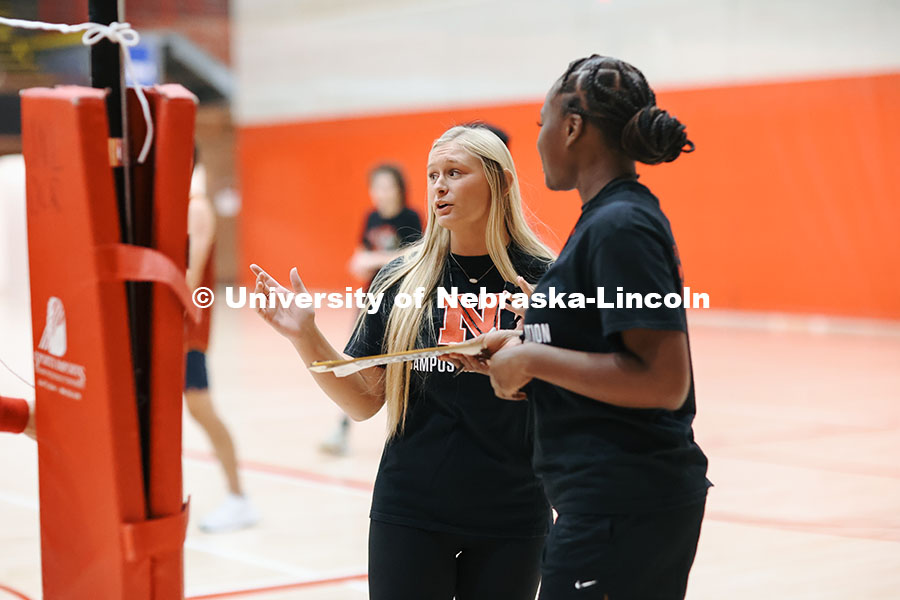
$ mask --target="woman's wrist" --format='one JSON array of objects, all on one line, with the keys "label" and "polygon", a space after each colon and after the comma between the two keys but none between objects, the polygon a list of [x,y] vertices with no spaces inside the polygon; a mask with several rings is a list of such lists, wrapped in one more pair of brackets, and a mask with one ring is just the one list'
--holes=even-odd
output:
[{"label": "woman's wrist", "polygon": [[328,354],[323,348],[330,348],[330,345],[313,320],[309,324],[301,328],[297,333],[293,334],[288,338],[298,353],[305,357],[311,355],[316,357],[310,360],[326,360],[330,357],[322,357],[323,353]]},{"label": "woman's wrist", "polygon": [[[299,349],[300,347],[308,336],[310,327],[306,326],[301,326],[295,331],[284,331],[282,333],[292,345]],[[313,323],[312,327],[314,327]]]},{"label": "woman's wrist", "polygon": [[541,345],[533,342],[524,342],[514,348],[519,352],[518,361],[518,367],[522,370],[523,374],[531,378],[535,377],[534,367],[537,363]]}]

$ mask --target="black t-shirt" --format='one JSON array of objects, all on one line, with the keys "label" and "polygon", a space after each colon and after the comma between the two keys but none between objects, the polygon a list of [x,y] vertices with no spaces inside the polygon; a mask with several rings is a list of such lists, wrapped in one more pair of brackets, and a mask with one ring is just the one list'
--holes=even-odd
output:
[{"label": "black t-shirt", "polygon": [[366,249],[372,251],[389,251],[396,250],[416,241],[421,236],[421,221],[417,212],[405,206],[398,214],[388,219],[383,218],[375,209],[367,217],[361,238],[361,242]]},{"label": "black t-shirt", "polygon": [[[536,412],[535,471],[541,476],[551,504],[560,512],[609,514],[660,510],[702,500],[710,483],[706,480],[707,459],[694,440],[691,423],[695,414],[693,375],[687,399],[679,410],[621,408],[583,396],[540,380],[533,380],[527,388]],[[616,179],[583,206],[582,213],[558,259],[540,281],[534,292],[547,294],[551,286],[559,293],[582,293],[588,298],[599,298],[598,287],[604,287],[604,302],[615,302],[618,287],[625,293],[683,293],[681,267],[671,228],[656,199],[646,187],[631,179]],[[547,338],[553,346],[589,352],[608,353],[625,351],[620,333],[632,328],[687,331],[684,308],[599,308],[590,305],[586,308],[529,308],[526,314],[526,337]]]},{"label": "black t-shirt", "polygon": [[[510,402],[495,397],[488,376],[468,372],[456,373],[451,364],[435,359],[416,360],[412,366],[409,403],[404,431],[386,443],[376,480],[370,517],[374,520],[431,530],[469,535],[531,537],[546,535],[549,524],[549,505],[532,467],[533,443],[533,422],[528,402]],[[510,310],[439,307],[434,302],[432,314],[434,336],[423,326],[417,348],[462,341],[494,328],[513,329],[515,316]],[[490,293],[521,291],[503,280],[495,267],[475,284],[469,283],[468,277],[478,278],[492,267],[490,256],[454,256],[468,275],[450,260],[445,268],[441,285],[449,292],[454,285],[460,293],[478,293],[483,286]],[[393,305],[393,294],[387,293],[379,313],[369,315],[343,351],[355,357],[381,353],[386,320]],[[546,270],[548,263],[513,250],[509,254],[518,274],[535,283]]]}]

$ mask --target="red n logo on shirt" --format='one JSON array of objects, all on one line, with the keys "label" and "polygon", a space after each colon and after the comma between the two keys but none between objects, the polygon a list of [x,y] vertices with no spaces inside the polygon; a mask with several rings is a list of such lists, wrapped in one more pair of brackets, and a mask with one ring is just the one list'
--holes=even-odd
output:
[{"label": "red n logo on shirt", "polygon": [[480,311],[477,309],[465,308],[461,305],[453,306],[448,305],[444,312],[444,321],[439,333],[438,345],[457,343],[465,341],[467,337],[467,331],[474,337],[487,332],[494,328],[500,328],[498,306],[486,307]]}]

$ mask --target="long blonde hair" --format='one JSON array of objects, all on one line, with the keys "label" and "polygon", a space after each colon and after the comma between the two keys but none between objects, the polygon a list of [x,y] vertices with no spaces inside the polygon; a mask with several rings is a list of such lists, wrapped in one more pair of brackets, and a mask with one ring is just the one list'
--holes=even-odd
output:
[{"label": "long blonde hair", "polygon": [[[513,160],[505,144],[493,132],[483,127],[457,126],[448,130],[433,143],[432,150],[444,144],[455,143],[481,161],[491,192],[491,204],[485,232],[485,239],[488,252],[499,273],[507,281],[515,283],[517,274],[508,254],[506,239],[527,254],[551,260],[556,256],[530,228],[523,214],[520,190]],[[421,239],[406,250],[404,254],[376,277],[371,291],[376,294],[397,286],[397,293],[413,294],[418,288],[424,288],[426,295],[421,307],[392,308],[386,324],[384,344],[387,353],[411,350],[425,337],[420,335],[424,320],[430,329],[430,339],[434,339],[431,310],[448,256],[450,245],[450,231],[436,224],[433,203],[428,203],[426,228]],[[390,438],[403,431],[409,402],[409,384],[412,366],[410,362],[387,364],[385,376],[385,396],[387,408],[387,426]],[[512,173],[511,182],[507,185],[505,170]],[[357,325],[358,332],[364,315],[363,310]]]}]

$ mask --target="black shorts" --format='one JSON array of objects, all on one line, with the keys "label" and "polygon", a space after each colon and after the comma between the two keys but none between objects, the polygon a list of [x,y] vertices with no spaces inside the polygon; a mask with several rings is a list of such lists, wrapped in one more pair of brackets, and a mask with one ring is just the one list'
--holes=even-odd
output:
[{"label": "black shorts", "polygon": [[544,538],[516,538],[476,537],[430,531],[371,520],[370,524],[369,545],[369,600],[499,600],[534,600],[540,577],[540,561]]},{"label": "black shorts", "polygon": [[200,390],[204,390],[208,389],[208,379],[206,366],[205,353],[197,350],[189,350],[186,356],[185,378],[184,389],[189,390],[193,389]]},{"label": "black shorts", "polygon": [[699,503],[660,512],[641,514],[609,515],[561,514],[551,529],[544,552],[540,600],[682,600],[685,595],[689,572],[695,556],[706,499]]}]

